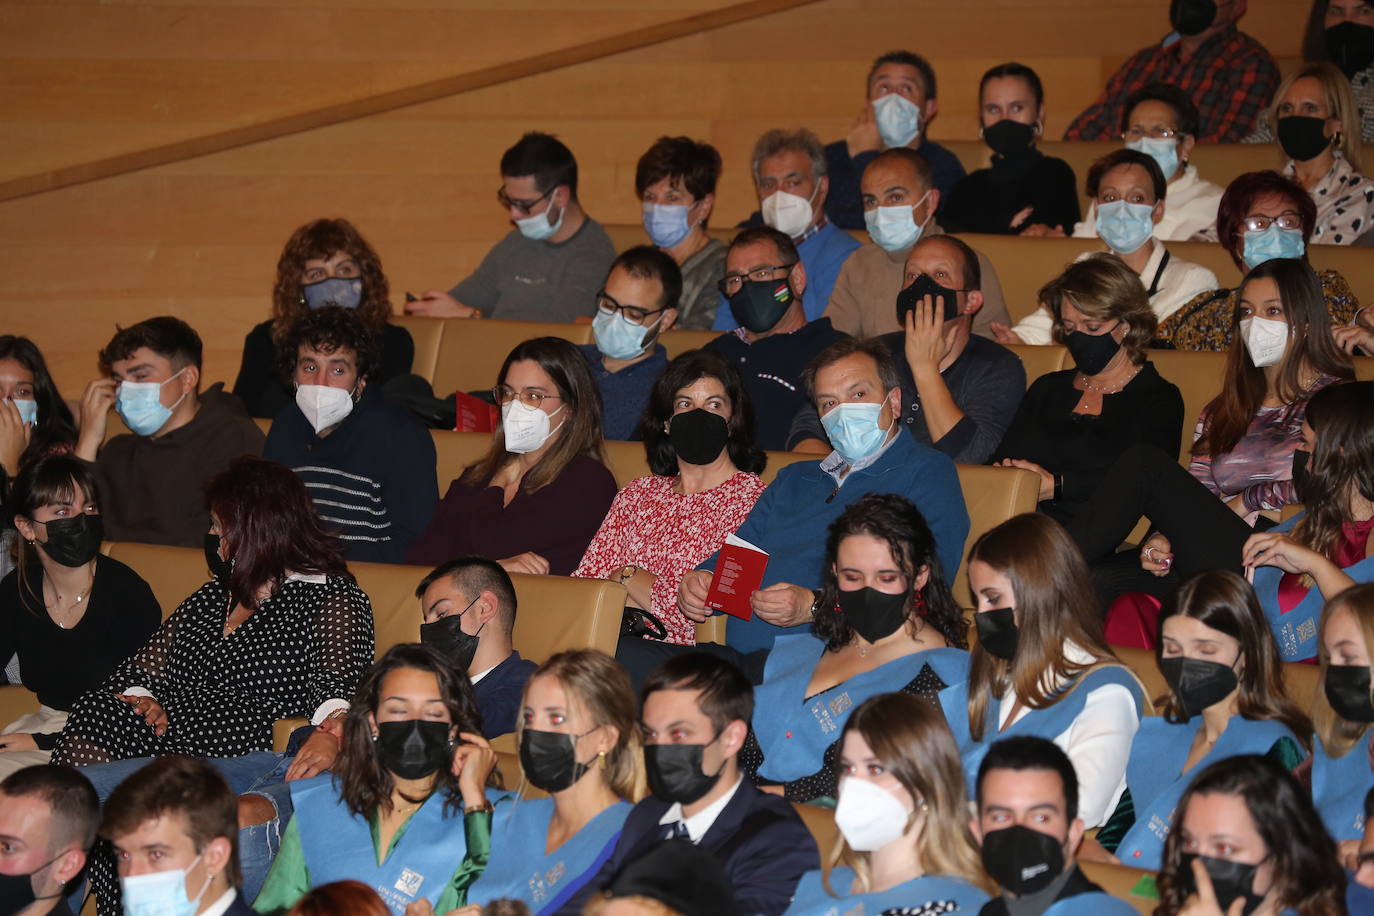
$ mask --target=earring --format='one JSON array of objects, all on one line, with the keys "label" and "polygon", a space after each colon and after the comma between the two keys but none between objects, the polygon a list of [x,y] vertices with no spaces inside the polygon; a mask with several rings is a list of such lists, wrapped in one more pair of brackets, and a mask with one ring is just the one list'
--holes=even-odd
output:
[{"label": "earring", "polygon": [[606,753],[604,750],[598,752],[598,760],[600,768],[604,771],[607,765],[606,762]]},{"label": "earring", "polygon": [[1343,145],[1343,132],[1338,130],[1334,135],[1332,139],[1332,146],[1339,148]]},{"label": "earring", "polygon": [[377,732],[373,732],[371,736],[371,740],[374,744],[378,741],[379,735]]}]

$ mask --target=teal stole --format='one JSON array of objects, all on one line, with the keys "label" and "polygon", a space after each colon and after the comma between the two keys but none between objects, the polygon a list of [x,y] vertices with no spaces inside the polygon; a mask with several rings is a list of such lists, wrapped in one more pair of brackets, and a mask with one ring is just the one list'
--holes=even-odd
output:
[{"label": "teal stole", "polygon": [[1096,891],[1065,898],[1055,902],[1045,910],[1043,916],[1138,916],[1139,911],[1125,901],[1104,892]]},{"label": "teal stole", "polygon": [[1336,841],[1359,839],[1363,836],[1365,824],[1364,799],[1374,782],[1374,777],[1369,760],[1369,745],[1374,736],[1372,729],[1341,758],[1331,758],[1319,742],[1314,755],[1311,774],[1313,800],[1327,829]]},{"label": "teal stole", "polygon": [[854,870],[838,865],[830,871],[830,886],[840,897],[833,896],[823,887],[821,870],[808,871],[801,878],[785,916],[877,916],[890,911],[919,913],[928,911],[942,914],[962,912],[974,914],[990,899],[982,890],[957,877],[927,875],[919,877],[885,891],[853,895],[849,893],[855,877]]}]

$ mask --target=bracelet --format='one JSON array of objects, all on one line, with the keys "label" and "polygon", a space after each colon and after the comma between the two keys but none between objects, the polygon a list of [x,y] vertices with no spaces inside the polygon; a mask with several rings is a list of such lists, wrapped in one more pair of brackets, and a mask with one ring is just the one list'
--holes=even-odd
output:
[{"label": "bracelet", "polygon": [[481,813],[492,813],[494,809],[490,799],[484,799],[481,805],[465,807],[464,814]]},{"label": "bracelet", "polygon": [[1064,479],[1062,474],[1052,474],[1052,499],[1057,502],[1063,500],[1063,495]]}]

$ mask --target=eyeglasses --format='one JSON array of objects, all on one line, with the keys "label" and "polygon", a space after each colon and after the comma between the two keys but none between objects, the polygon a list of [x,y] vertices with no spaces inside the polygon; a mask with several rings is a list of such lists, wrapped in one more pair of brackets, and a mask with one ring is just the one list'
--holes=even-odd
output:
[{"label": "eyeglasses", "polygon": [[649,316],[663,312],[665,308],[653,309],[646,309],[637,306],[620,304],[603,290],[597,292],[596,301],[599,311],[607,313],[619,312],[630,322],[637,325],[643,324],[644,320]]},{"label": "eyeglasses", "polygon": [[796,262],[790,264],[756,268],[742,275],[729,275],[717,282],[718,289],[728,298],[738,293],[746,279],[755,282],[766,282],[774,279],[777,271],[789,270],[794,267]]},{"label": "eyeglasses", "polygon": [[508,209],[514,209],[526,216],[530,215],[532,209],[549,196],[558,188],[553,188],[533,200],[519,200],[510,198],[502,186],[497,192],[497,197],[502,206]]},{"label": "eyeglasses", "polygon": [[497,385],[492,390],[492,395],[498,404],[504,405],[517,398],[526,406],[537,408],[541,405],[542,401],[549,398],[560,400],[560,396],[530,390],[518,391],[506,385]]},{"label": "eyeglasses", "polygon": [[1246,232],[1262,232],[1268,229],[1271,224],[1277,224],[1281,230],[1301,230],[1302,226],[1301,216],[1290,213],[1285,213],[1275,217],[1259,215],[1248,216],[1242,220],[1242,226]]},{"label": "eyeglasses", "polygon": [[1179,136],[1178,130],[1160,126],[1156,126],[1148,129],[1138,125],[1134,125],[1120,134],[1122,141],[1135,141],[1147,137],[1155,139],[1170,139]]}]

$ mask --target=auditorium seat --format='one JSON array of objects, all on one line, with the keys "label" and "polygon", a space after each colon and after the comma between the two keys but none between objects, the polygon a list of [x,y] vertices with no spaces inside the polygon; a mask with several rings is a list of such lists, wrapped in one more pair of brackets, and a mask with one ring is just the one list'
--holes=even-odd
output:
[{"label": "auditorium seat", "polygon": [[516,345],[531,338],[546,336],[562,337],[578,344],[590,343],[593,339],[590,323],[575,323],[458,319],[447,319],[440,342],[432,381],[435,394],[441,398],[456,390],[467,391],[489,390],[498,383],[498,375],[505,358]]},{"label": "auditorium seat", "polygon": [[[1132,892],[1141,884],[1142,879],[1153,878],[1153,873],[1123,865],[1092,862],[1079,859],[1077,863],[1089,880],[1098,885],[1107,893],[1133,906],[1142,914],[1151,914],[1158,903],[1157,896],[1141,896]],[[1146,887],[1152,887],[1153,881],[1147,882]]]},{"label": "auditorium seat", "polygon": [[954,595],[961,607],[972,608],[974,604],[967,583],[967,552],[977,538],[1000,523],[1016,515],[1035,510],[1039,489],[1039,477],[1033,472],[1015,468],[1002,468],[968,465],[957,465],[957,472],[970,520],[970,529],[958,570],[950,582]]},{"label": "auditorium seat", "polygon": [[712,330],[686,330],[674,329],[666,332],[661,336],[659,342],[663,344],[670,360],[687,350],[701,348],[715,338],[720,336],[721,332]]},{"label": "auditorium seat", "polygon": [[1164,350],[1150,350],[1146,355],[1161,376],[1178,387],[1184,401],[1182,432],[1179,455],[1180,463],[1186,466],[1190,463],[1194,428],[1203,408],[1220,393],[1227,357],[1225,353]]},{"label": "auditorium seat", "polygon": [[1007,347],[1021,358],[1025,371],[1027,389],[1038,377],[1073,366],[1066,347],[1057,344],[1043,345],[1016,344]]},{"label": "auditorium seat", "polygon": [[[1320,669],[1315,665],[1292,662],[1283,662],[1280,668],[1286,694],[1303,712],[1311,714],[1320,689]],[[1168,694],[1168,686],[1159,670],[1154,651],[1137,647],[1113,646],[1113,650],[1122,661],[1131,668],[1145,686],[1152,700],[1156,700]]]},{"label": "auditorium seat", "polygon": [[[818,849],[823,872],[828,875],[831,868],[831,856],[840,838],[840,834],[835,822],[833,810],[816,805],[793,802],[792,806],[803,822],[815,841]],[[848,889],[836,889],[841,893],[847,893]]]},{"label": "auditorium seat", "polygon": [[399,314],[391,317],[388,322],[409,331],[414,344],[414,355],[411,371],[433,383],[439,358],[442,341],[448,322],[444,319]]}]

